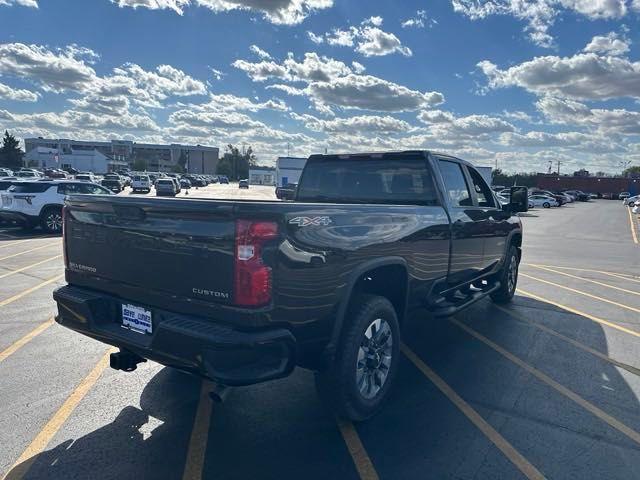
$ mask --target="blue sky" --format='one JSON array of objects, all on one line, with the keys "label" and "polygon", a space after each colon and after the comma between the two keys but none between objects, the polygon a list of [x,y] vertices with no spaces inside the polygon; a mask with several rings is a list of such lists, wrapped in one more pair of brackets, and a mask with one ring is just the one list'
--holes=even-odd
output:
[{"label": "blue sky", "polygon": [[325,152],[426,148],[449,152],[478,163],[515,171],[546,170],[549,161],[562,161],[564,172],[582,168],[616,172],[625,161],[640,165],[640,0],[443,0],[437,1],[271,0],[0,0],[0,126],[22,136],[86,139],[129,138],[137,141],[196,143],[223,147],[229,143],[251,143],[261,162],[267,164],[289,149],[296,155]]}]

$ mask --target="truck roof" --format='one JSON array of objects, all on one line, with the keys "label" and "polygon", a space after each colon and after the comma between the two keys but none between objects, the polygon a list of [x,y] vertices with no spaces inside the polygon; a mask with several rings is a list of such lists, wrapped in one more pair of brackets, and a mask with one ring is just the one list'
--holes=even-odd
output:
[{"label": "truck roof", "polygon": [[310,156],[308,160],[324,160],[370,158],[379,158],[391,160],[395,158],[401,158],[405,156],[410,156],[421,155],[426,157],[430,154],[437,155],[441,157],[445,157],[465,164],[472,165],[471,163],[449,154],[428,150],[404,150],[402,151],[368,152],[340,154],[315,154]]}]

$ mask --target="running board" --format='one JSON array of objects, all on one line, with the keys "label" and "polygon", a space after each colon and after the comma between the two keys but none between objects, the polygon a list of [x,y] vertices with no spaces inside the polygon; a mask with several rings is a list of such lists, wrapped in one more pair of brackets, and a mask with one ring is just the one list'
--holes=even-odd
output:
[{"label": "running board", "polygon": [[454,315],[474,303],[484,298],[493,292],[499,289],[501,285],[499,281],[495,281],[481,289],[475,289],[459,301],[457,302],[453,302],[443,299],[439,302],[438,302],[436,307],[430,309],[431,313],[436,317],[442,317]]}]

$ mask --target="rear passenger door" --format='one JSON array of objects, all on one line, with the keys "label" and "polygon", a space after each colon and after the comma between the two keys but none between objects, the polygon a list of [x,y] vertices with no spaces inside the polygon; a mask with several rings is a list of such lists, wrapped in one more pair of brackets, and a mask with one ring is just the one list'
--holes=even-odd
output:
[{"label": "rear passenger door", "polygon": [[488,269],[494,266],[501,260],[505,253],[506,245],[506,240],[511,229],[511,225],[509,222],[509,215],[505,212],[497,201],[491,189],[482,176],[476,169],[468,165],[464,166],[469,176],[469,182],[474,197],[475,211],[474,216],[476,220],[479,235],[483,238],[484,246],[483,265],[483,269]]},{"label": "rear passenger door", "polygon": [[454,284],[470,281],[477,276],[484,266],[483,258],[484,244],[481,230],[476,221],[478,213],[468,183],[467,175],[462,164],[449,157],[435,157],[438,163],[444,186],[445,201],[447,202],[451,221],[451,231],[452,235],[448,282]]}]

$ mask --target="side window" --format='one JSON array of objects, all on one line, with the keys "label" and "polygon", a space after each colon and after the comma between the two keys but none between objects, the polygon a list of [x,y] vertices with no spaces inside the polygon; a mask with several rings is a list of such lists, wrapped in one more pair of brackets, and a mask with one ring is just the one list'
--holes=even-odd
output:
[{"label": "side window", "polygon": [[483,178],[478,171],[473,168],[468,167],[468,171],[471,177],[472,182],[478,201],[478,205],[481,207],[495,207],[494,197],[491,190]]},{"label": "side window", "polygon": [[461,167],[459,163],[443,160],[439,160],[440,169],[444,180],[446,194],[451,202],[452,206],[471,206],[473,205],[468,187]]}]

